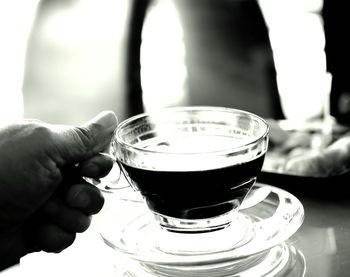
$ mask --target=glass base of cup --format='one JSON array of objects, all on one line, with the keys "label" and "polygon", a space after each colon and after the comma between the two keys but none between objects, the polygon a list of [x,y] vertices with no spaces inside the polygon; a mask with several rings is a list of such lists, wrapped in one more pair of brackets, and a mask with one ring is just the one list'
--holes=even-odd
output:
[{"label": "glass base of cup", "polygon": [[[237,212],[237,208],[229,212],[216,217],[200,219],[184,219],[165,216],[161,214],[154,212],[153,213],[156,220],[160,225],[164,229],[170,232],[181,233],[202,233],[211,232],[223,229],[229,227],[234,220],[239,216]],[[236,207],[240,206],[237,203]]]},{"label": "glass base of cup", "polygon": [[[251,240],[255,233],[255,230],[250,218],[237,212],[232,212],[229,214],[222,218],[215,218],[217,225],[209,221],[212,219],[206,219],[208,226],[217,226],[215,227],[206,228],[206,223],[199,224],[196,219],[194,226],[190,228],[181,228],[177,229],[165,227],[161,224],[161,227],[156,229],[158,242],[157,248],[163,252],[174,254],[188,255],[206,253],[204,254],[219,252],[228,249],[239,247]],[[171,221],[171,226],[181,226],[185,225],[187,227],[191,222],[178,220],[177,224]],[[168,218],[157,218],[161,221]],[[227,221],[227,217],[229,217],[230,221]]]}]

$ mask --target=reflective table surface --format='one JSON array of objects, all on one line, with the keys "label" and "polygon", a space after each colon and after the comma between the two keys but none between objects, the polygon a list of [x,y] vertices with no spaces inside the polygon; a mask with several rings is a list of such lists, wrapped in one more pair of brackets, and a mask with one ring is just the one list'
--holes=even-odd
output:
[{"label": "reflective table surface", "polygon": [[[301,227],[287,242],[300,251],[305,258],[305,277],[338,277],[349,276],[350,272],[350,193],[347,192],[348,176],[332,179],[325,179],[303,178],[270,174],[261,174],[260,183],[267,183],[288,191],[298,198],[304,206],[305,218]],[[129,261],[105,244],[102,240],[99,232],[100,218],[96,216],[90,229],[85,233],[78,235],[75,243],[70,247],[59,254],[35,253],[28,255],[21,260],[21,264],[1,273],[0,276],[70,276],[74,274],[78,276],[128,276],[119,274],[128,265]],[[113,197],[107,199],[107,203],[102,213],[113,206]]]},{"label": "reflective table surface", "polygon": [[310,277],[326,277],[349,276],[350,272],[350,195],[347,188],[350,178],[349,172],[341,176],[330,178],[309,178],[275,174],[263,173],[261,177],[260,181],[274,185],[290,192],[298,198],[304,206],[305,212],[305,218],[303,223],[299,230],[289,239],[292,244],[303,253],[306,261],[306,269],[305,276]]}]

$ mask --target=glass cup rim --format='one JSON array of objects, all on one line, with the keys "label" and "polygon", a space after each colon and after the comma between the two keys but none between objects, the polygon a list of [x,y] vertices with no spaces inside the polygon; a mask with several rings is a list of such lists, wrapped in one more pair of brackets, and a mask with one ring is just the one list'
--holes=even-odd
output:
[{"label": "glass cup rim", "polygon": [[[269,130],[269,126],[266,120],[259,116],[255,114],[248,111],[243,110],[234,108],[220,107],[216,106],[182,106],[178,107],[169,107],[160,109],[154,111],[141,113],[130,117],[121,122],[116,128],[114,138],[117,144],[127,149],[132,149],[136,151],[147,153],[161,154],[172,155],[190,155],[217,154],[215,155],[221,154],[234,153],[250,147],[256,144],[268,136]],[[131,123],[132,122],[142,118],[153,117],[153,115],[158,114],[158,115],[165,114],[171,112],[189,112],[192,111],[197,111],[202,112],[206,111],[215,112],[220,112],[244,115],[255,119],[259,121],[265,128],[264,132],[259,137],[240,146],[234,148],[230,148],[217,150],[194,152],[180,152],[162,151],[140,147],[131,144],[124,141],[121,136],[120,133],[123,127]]]}]

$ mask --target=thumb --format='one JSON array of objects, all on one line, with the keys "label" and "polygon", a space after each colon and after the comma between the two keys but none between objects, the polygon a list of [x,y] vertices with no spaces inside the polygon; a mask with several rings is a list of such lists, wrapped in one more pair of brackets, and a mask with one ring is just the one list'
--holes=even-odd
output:
[{"label": "thumb", "polygon": [[57,147],[59,160],[58,163],[62,165],[76,163],[87,159],[105,150],[109,147],[113,135],[118,123],[116,115],[111,111],[104,111],[99,114],[89,121],[82,125],[77,127],[69,127],[59,131]]}]

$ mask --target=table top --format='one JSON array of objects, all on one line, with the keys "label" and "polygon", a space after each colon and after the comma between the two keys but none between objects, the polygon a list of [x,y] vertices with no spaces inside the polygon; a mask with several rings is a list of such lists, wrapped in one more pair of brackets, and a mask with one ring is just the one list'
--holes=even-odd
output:
[{"label": "table top", "polygon": [[346,187],[349,183],[349,172],[342,176],[338,176],[333,178],[308,178],[292,176],[283,176],[275,174],[262,174],[262,181],[284,189],[288,191],[297,197],[303,205],[305,210],[305,218],[301,228],[288,240],[298,249],[303,253],[306,263],[306,270],[305,277],[333,277],[348,276],[350,271],[350,193],[348,193]]},{"label": "table top", "polygon": [[[305,271],[305,277],[341,277],[349,275],[350,269],[350,194],[346,192],[347,178],[332,180],[302,179],[285,176],[266,176],[262,175],[260,182],[268,183],[288,191],[297,197],[303,205],[305,210],[305,218],[301,228],[287,241],[301,252],[305,259],[306,266]],[[90,229],[85,233],[78,235],[75,243],[70,247],[59,254],[50,254],[42,252],[30,254],[23,258],[20,265],[0,273],[1,276],[34,276],[60,276],[74,273],[80,276],[95,276],[103,273],[104,277],[119,276],[116,271],[126,266],[127,260],[103,243],[99,234],[99,216],[96,216]],[[104,209],[112,208],[107,205]]]}]

